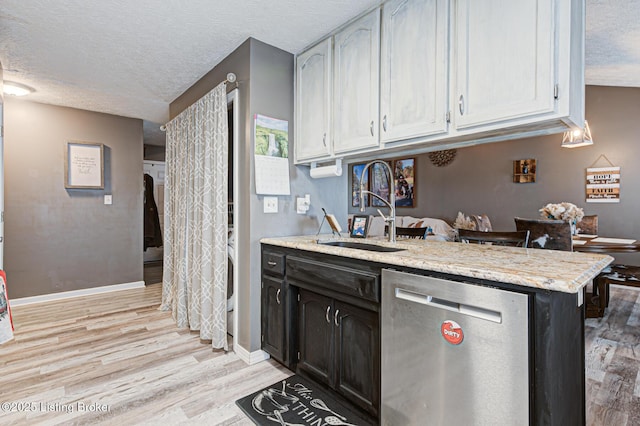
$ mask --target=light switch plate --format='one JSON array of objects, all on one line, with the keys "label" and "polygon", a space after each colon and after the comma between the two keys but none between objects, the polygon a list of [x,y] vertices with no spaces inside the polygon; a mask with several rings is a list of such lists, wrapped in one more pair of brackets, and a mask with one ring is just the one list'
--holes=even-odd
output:
[{"label": "light switch plate", "polygon": [[112,203],[112,195],[110,194],[105,194],[104,197],[104,204],[107,205],[111,205]]},{"label": "light switch plate", "polygon": [[263,208],[263,212],[266,213],[277,213],[278,211],[278,198],[276,197],[264,197],[263,204],[264,202]]}]

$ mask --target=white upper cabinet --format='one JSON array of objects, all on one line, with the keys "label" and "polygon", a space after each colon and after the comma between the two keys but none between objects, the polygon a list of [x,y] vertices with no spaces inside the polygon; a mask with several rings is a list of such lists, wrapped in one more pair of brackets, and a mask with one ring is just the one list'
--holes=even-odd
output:
[{"label": "white upper cabinet", "polygon": [[325,159],[397,152],[411,145],[414,154],[426,150],[453,148],[482,143],[563,132],[570,127],[584,127],[584,43],[585,9],[584,0],[388,0],[379,7],[333,34],[333,50],[327,41],[298,56],[297,62],[296,125],[296,162],[302,163]]},{"label": "white upper cabinet", "polygon": [[334,116],[334,153],[341,153],[379,146],[378,124],[379,110],[379,59],[380,37],[380,10],[377,9],[357,20],[334,36]]},{"label": "white upper cabinet", "polygon": [[429,135],[445,133],[448,129],[446,120],[448,89],[448,31],[449,25],[448,2],[444,0],[391,0],[384,4],[382,14],[380,120],[380,137],[383,142],[387,142]]},{"label": "white upper cabinet", "polygon": [[296,124],[295,157],[296,161],[317,159],[327,157],[331,154],[331,133],[332,61],[332,40],[329,38],[298,56],[296,62]]},{"label": "white upper cabinet", "polygon": [[556,81],[556,70],[557,46],[554,36],[556,30],[554,6],[555,0],[486,0],[482,1],[458,0],[453,12],[455,24],[453,42],[455,47],[453,69],[454,86],[452,103],[456,130],[513,120],[518,118],[553,112],[555,107],[554,88]]}]

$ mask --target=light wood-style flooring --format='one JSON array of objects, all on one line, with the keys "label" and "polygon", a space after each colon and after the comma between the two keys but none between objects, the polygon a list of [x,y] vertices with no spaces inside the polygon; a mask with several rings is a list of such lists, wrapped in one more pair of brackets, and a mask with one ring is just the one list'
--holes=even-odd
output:
[{"label": "light wood-style flooring", "polygon": [[586,383],[587,425],[640,426],[640,292],[638,288],[618,286],[611,286],[611,296],[610,303],[603,318],[585,320]]},{"label": "light wood-style flooring", "polygon": [[[289,376],[290,372],[271,360],[248,366],[234,354],[214,351],[194,333],[176,328],[169,312],[158,311],[161,296],[161,284],[155,284],[143,288],[14,308],[15,340],[0,346],[0,401],[12,404],[0,414],[0,424],[50,425],[61,424],[166,424],[248,425],[252,424],[234,404],[234,400]],[[604,318],[586,320],[587,425],[640,425],[640,290],[612,286],[610,306]]]},{"label": "light wood-style flooring", "polygon": [[197,333],[177,329],[170,313],[158,310],[161,298],[161,284],[153,284],[142,289],[126,290],[103,295],[82,297],[61,301],[16,307],[13,311],[15,327],[15,340],[0,346],[0,402],[14,403],[7,411],[5,405],[0,415],[0,425],[66,424],[164,424],[253,425],[235,404],[235,400],[289,376],[290,372],[271,360],[249,366],[231,352],[214,351],[208,342],[201,341]]}]

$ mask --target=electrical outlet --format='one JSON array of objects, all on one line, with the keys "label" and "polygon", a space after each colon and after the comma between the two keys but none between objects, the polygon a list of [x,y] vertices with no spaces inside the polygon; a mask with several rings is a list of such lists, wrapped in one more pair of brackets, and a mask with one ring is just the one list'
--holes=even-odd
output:
[{"label": "electrical outlet", "polygon": [[266,213],[277,213],[278,211],[278,198],[276,197],[264,197],[263,204],[264,202],[263,208],[263,212]]},{"label": "electrical outlet", "polygon": [[104,204],[107,205],[111,205],[112,203],[112,195],[110,194],[105,194],[104,197]]},{"label": "electrical outlet", "polygon": [[296,210],[298,214],[306,214],[308,211],[310,207],[310,195],[306,193],[304,198],[300,197],[299,197],[295,200],[297,201]]}]

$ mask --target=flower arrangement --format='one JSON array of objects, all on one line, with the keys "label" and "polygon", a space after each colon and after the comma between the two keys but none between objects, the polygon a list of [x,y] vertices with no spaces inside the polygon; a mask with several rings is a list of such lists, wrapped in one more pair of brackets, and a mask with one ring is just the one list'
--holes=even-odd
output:
[{"label": "flower arrangement", "polygon": [[477,229],[475,224],[470,217],[466,216],[461,212],[458,212],[458,214],[453,226],[456,229],[462,229],[473,230]]},{"label": "flower arrangement", "polygon": [[581,220],[584,216],[584,212],[583,209],[578,207],[574,204],[566,202],[560,203],[549,203],[539,210],[541,212],[541,216],[545,218],[563,220],[575,224]]}]

